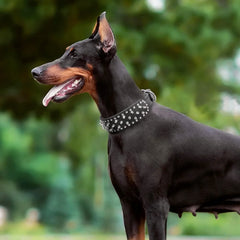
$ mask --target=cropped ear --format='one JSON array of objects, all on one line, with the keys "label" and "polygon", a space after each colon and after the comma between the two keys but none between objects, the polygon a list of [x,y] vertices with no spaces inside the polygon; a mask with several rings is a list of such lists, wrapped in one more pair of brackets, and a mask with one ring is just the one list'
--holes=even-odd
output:
[{"label": "cropped ear", "polygon": [[110,53],[110,51],[112,51],[116,52],[116,44],[114,36],[110,26],[106,18],[106,12],[103,12],[98,18],[96,23],[93,29],[92,34],[89,38],[92,39],[99,37],[100,38],[101,46],[102,50],[106,53]]}]

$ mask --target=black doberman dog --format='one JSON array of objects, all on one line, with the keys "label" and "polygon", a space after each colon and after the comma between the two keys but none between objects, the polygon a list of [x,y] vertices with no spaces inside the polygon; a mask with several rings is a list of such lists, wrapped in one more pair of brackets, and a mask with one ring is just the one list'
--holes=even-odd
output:
[{"label": "black doberman dog", "polygon": [[68,47],[63,55],[59,59],[32,69],[32,75],[39,83],[55,85],[48,93],[43,100],[43,105],[47,106],[50,101],[61,102],[76,94],[86,92],[90,94],[95,101],[101,114],[101,124],[109,133],[109,140],[108,149],[110,176],[115,189],[119,196],[122,207],[126,232],[128,240],[143,240],[145,236],[145,218],[147,222],[150,240],[161,240],[166,239],[166,224],[169,210],[180,215],[184,212],[192,212],[194,216],[198,212],[209,212],[215,214],[226,212],[235,212],[240,213],[240,137],[206,126],[192,120],[186,116],[154,102],[154,94],[150,91],[142,91],[137,87],[124,66],[116,54],[116,45],[114,36],[104,13],[98,17],[91,36],[87,39],[75,43]]}]

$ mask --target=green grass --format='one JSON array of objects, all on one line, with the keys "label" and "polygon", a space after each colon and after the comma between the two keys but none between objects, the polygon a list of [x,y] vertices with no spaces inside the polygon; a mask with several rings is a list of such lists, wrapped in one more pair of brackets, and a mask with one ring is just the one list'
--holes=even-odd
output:
[{"label": "green grass", "polygon": [[[126,240],[126,238],[124,235],[120,236],[116,235],[54,235],[30,236],[26,236],[8,235],[0,235],[0,240]],[[235,238],[231,238],[227,237],[228,238],[216,237],[187,237],[183,236],[181,237],[168,237],[168,240],[239,240],[239,237]],[[148,240],[148,238],[145,239]]]},{"label": "green grass", "polygon": [[31,236],[26,236],[8,235],[0,235],[0,240],[126,240],[126,238],[125,236],[107,235],[73,235],[75,236],[69,235],[53,235]]}]

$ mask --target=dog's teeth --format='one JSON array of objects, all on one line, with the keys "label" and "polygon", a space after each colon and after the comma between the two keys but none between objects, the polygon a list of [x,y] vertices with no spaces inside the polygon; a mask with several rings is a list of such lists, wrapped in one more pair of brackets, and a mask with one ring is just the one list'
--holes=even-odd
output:
[{"label": "dog's teeth", "polygon": [[76,87],[81,80],[82,79],[76,79],[72,84],[73,87]]},{"label": "dog's teeth", "polygon": [[80,79],[76,79],[74,82],[74,84],[78,84],[80,81]]}]

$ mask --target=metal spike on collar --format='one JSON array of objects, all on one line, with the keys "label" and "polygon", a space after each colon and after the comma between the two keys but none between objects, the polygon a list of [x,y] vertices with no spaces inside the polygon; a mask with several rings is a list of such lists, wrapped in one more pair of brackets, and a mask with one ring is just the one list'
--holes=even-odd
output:
[{"label": "metal spike on collar", "polygon": [[119,113],[115,115],[108,118],[100,118],[100,124],[104,130],[106,130],[110,133],[117,133],[136,124],[147,116],[150,110],[150,106],[152,102],[156,101],[156,96],[150,89],[142,90],[142,91],[145,95],[145,99],[141,99],[139,100],[135,103],[130,106]]},{"label": "metal spike on collar", "polygon": [[146,117],[150,110],[148,103],[143,99],[141,99],[134,104],[127,108],[121,112],[109,118],[101,118],[100,120],[100,124],[102,128],[106,130],[110,133],[116,133],[126,129],[127,128],[132,126]]}]

